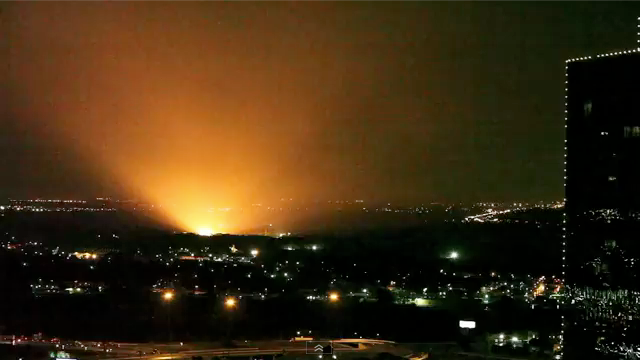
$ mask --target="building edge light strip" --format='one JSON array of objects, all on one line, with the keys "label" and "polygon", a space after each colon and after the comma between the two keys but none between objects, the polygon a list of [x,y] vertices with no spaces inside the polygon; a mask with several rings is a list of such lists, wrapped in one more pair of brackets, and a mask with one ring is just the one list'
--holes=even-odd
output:
[{"label": "building edge light strip", "polygon": [[[598,58],[602,58],[606,57],[617,56],[634,53],[640,52],[640,38],[638,41],[638,48],[619,51],[606,53],[602,54],[599,54],[594,57]],[[568,59],[564,62],[568,63],[581,61],[585,61],[593,59],[593,56],[584,56],[586,57],[581,57],[569,59]],[[639,34],[640,37],[640,31],[638,34]]]},{"label": "building edge light strip", "polygon": [[[565,130],[564,149],[564,162],[563,175],[564,195],[563,220],[562,235],[562,283],[564,284],[565,294],[561,302],[564,305],[563,312],[566,307],[568,296],[570,292],[570,288],[566,280],[566,271],[567,267],[566,254],[567,229],[566,231],[567,211],[566,186],[567,186],[567,158],[568,128],[568,67],[569,63],[583,61],[592,60],[592,55],[583,57],[568,59],[565,62],[565,105],[564,118],[565,122],[564,126]],[[638,17],[637,34],[637,47],[633,49],[612,52],[596,55],[595,58],[601,58],[636,53],[640,53],[640,17]],[[565,319],[565,315],[561,312],[561,319],[560,346],[559,358],[563,358],[564,352],[564,335],[567,323]]]},{"label": "building edge light strip", "polygon": [[[562,271],[561,276],[564,287],[565,296],[563,297],[562,302],[563,307],[562,312],[566,307],[566,301],[568,293],[568,289],[565,276],[566,270],[566,237],[567,229],[566,231],[567,203],[566,195],[567,171],[567,148],[568,138],[567,134],[568,130],[568,85],[569,87],[568,79],[568,64],[571,60],[567,60],[565,64],[565,74],[564,119],[564,131],[565,129],[564,144],[563,171],[563,187],[564,191],[563,202],[564,203],[563,210],[562,239]],[[564,335],[566,324],[564,313],[561,313],[560,349],[559,356],[561,359],[564,354]],[[589,57],[584,59],[591,59]]]}]

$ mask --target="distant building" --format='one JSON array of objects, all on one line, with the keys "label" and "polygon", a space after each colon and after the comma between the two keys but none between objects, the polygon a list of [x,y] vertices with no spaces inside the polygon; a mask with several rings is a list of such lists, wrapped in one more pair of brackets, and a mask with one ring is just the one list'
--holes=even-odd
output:
[{"label": "distant building", "polygon": [[564,319],[564,359],[640,359],[640,111],[640,50],[627,51],[569,60],[566,69],[566,81],[565,199],[565,209],[563,229],[563,276],[568,289],[565,304],[568,310]]}]

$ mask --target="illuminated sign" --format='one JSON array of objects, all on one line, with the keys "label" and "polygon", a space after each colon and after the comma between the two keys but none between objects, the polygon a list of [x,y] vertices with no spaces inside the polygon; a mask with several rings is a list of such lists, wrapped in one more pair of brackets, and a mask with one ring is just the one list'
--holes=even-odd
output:
[{"label": "illuminated sign", "polygon": [[468,321],[460,320],[459,322],[459,326],[460,328],[469,329],[474,329],[476,326],[476,322],[474,321]]}]

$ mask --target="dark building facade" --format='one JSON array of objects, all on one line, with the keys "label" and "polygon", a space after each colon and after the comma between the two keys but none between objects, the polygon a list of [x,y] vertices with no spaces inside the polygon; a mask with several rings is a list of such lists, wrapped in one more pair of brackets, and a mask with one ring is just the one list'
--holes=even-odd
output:
[{"label": "dark building facade", "polygon": [[563,250],[563,270],[566,287],[564,322],[564,359],[640,359],[640,111],[640,51],[635,49],[614,53],[569,60],[566,67],[566,80],[565,199]]}]

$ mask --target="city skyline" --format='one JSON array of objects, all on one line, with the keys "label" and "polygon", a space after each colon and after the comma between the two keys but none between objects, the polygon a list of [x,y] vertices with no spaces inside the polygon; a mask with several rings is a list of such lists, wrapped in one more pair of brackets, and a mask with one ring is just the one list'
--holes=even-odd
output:
[{"label": "city skyline", "polygon": [[306,2],[0,2],[0,45],[7,65],[0,69],[0,219],[0,286],[9,295],[0,297],[0,358],[149,359],[247,356],[264,360],[291,359],[311,350],[319,359],[402,360],[489,358],[574,360],[634,359],[640,356],[640,196],[636,189],[640,181],[640,106],[640,3]]}]

